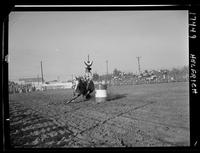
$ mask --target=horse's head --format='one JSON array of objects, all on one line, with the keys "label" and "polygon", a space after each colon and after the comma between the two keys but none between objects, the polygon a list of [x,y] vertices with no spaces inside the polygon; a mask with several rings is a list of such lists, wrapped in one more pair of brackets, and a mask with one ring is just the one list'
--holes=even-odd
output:
[{"label": "horse's head", "polygon": [[73,87],[74,91],[77,91],[80,87],[81,85],[82,87],[83,81],[82,77],[75,77],[75,79],[73,81]]},{"label": "horse's head", "polygon": [[75,77],[72,82],[73,86],[73,89],[76,90],[77,86],[79,83],[79,78],[77,77]]}]

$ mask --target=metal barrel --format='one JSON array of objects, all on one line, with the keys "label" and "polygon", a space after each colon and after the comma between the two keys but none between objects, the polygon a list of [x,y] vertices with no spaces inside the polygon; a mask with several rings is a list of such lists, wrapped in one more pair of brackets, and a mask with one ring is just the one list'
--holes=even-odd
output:
[{"label": "metal barrel", "polygon": [[95,87],[95,99],[97,103],[99,102],[103,102],[107,100],[107,85],[105,84],[97,84]]}]

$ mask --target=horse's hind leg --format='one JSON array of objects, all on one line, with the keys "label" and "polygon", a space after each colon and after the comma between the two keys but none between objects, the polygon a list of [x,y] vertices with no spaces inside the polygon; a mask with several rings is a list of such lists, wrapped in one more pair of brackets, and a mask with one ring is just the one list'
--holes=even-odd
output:
[{"label": "horse's hind leg", "polygon": [[91,97],[91,95],[89,94],[86,95],[86,100],[90,99]]}]

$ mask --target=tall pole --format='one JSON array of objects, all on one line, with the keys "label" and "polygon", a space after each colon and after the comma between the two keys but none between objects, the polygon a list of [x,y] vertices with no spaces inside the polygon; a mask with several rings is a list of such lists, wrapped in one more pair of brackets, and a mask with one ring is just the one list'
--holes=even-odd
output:
[{"label": "tall pole", "polygon": [[108,60],[106,60],[106,84],[108,80]]},{"label": "tall pole", "polygon": [[37,75],[38,84],[39,86],[39,75]]},{"label": "tall pole", "polygon": [[140,58],[142,57],[137,56],[139,57],[136,57],[138,61],[138,69],[139,75],[141,73],[140,64]]},{"label": "tall pole", "polygon": [[41,63],[41,72],[42,80],[42,84],[44,82],[43,73],[42,60]]}]

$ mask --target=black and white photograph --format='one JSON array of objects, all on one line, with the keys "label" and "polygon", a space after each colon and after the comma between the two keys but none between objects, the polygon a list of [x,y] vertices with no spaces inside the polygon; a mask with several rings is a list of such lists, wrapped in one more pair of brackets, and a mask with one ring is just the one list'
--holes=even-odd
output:
[{"label": "black and white photograph", "polygon": [[188,10],[117,10],[89,11],[10,11],[8,18],[8,66],[9,114],[10,144],[11,148],[116,148],[160,147],[184,147],[190,146],[189,67],[189,37]]}]

